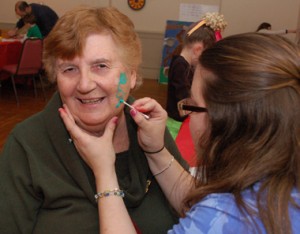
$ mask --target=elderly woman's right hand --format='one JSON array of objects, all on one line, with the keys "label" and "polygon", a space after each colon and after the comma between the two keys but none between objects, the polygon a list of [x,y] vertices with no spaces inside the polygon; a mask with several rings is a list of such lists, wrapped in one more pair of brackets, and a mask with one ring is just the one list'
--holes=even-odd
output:
[{"label": "elderly woman's right hand", "polygon": [[[130,113],[132,117],[138,126],[138,135],[139,143],[141,147],[144,151],[153,152],[157,151],[164,146],[164,134],[166,126],[167,114],[166,112],[159,103],[153,99],[145,97],[147,98],[137,99],[132,105],[135,109],[132,109]],[[138,112],[147,113],[150,117],[150,119],[145,119],[143,115]]]},{"label": "elderly woman's right hand", "polygon": [[84,160],[90,167],[93,171],[96,177],[100,173],[104,173],[108,170],[114,170],[115,160],[115,153],[113,145],[113,136],[116,126],[117,121],[117,117],[113,117],[107,124],[104,132],[102,136],[100,137],[92,135],[86,132],[82,129],[76,124],[74,119],[67,106],[63,104],[63,108],[60,108],[59,111],[61,117],[68,131],[72,138],[74,144],[79,153]]}]

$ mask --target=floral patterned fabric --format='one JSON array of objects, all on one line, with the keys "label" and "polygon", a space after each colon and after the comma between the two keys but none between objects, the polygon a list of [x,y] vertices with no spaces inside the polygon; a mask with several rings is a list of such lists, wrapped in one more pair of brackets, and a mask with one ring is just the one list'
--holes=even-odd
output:
[{"label": "floral patterned fabric", "polygon": [[[168,234],[216,234],[227,233],[225,234],[234,233],[234,234],[241,233],[246,234],[261,233],[263,234],[267,232],[259,218],[255,216],[254,219],[256,226],[251,219],[241,213],[235,203],[233,195],[229,193],[224,193],[222,194],[212,194],[193,206],[191,210],[187,213],[186,217],[180,220],[179,224],[173,226],[173,230],[168,231]],[[247,204],[256,210],[256,201],[255,203],[256,193],[259,188],[259,183],[254,186],[254,190],[247,189],[243,193],[243,197]],[[299,216],[300,218],[300,210],[290,206],[290,218],[292,222],[292,227],[293,233],[299,233],[300,227]],[[292,197],[294,198],[298,205],[300,205],[300,192],[295,189],[292,192]]]}]

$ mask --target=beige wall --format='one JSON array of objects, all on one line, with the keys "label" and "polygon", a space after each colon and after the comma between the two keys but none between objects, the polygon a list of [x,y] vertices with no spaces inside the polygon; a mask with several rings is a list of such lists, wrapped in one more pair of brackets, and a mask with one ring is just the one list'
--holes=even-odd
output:
[{"label": "beige wall", "polygon": [[[251,31],[255,30],[258,24],[263,21],[270,22],[273,26],[274,29],[289,28],[295,28],[297,25],[300,4],[300,0],[287,0],[283,1],[275,0],[192,0],[148,0],[144,9],[140,11],[132,11],[127,4],[127,0],[44,0],[38,1],[27,1],[30,2],[44,3],[55,9],[58,14],[62,15],[65,11],[70,9],[77,5],[86,4],[94,6],[115,6],[121,11],[129,16],[134,22],[138,31],[142,31],[160,33],[164,32],[165,22],[167,20],[178,20],[180,2],[181,3],[196,3],[213,5],[217,5],[220,7],[220,11],[224,14],[229,23],[228,27],[225,32],[226,35],[242,32]],[[0,22],[5,23],[14,23],[17,19],[14,12],[14,7],[15,1],[11,0],[1,0],[0,17]]]},{"label": "beige wall", "polygon": [[[271,23],[274,30],[279,29],[284,29],[288,28],[293,29],[300,25],[300,0],[287,0],[283,1],[275,0],[146,0],[146,6],[140,11],[132,11],[127,4],[127,0],[44,0],[42,1],[27,1],[46,4],[55,9],[60,16],[66,11],[78,5],[85,4],[96,6],[114,6],[132,19],[141,38],[143,47],[143,56],[142,73],[145,77],[156,79],[158,78],[165,24],[166,20],[178,20],[180,3],[195,3],[213,5],[218,5],[222,14],[224,14],[225,18],[228,22],[228,26],[223,34],[223,36],[252,31],[255,31],[258,25],[264,21]],[[1,0],[0,17],[0,26],[9,24],[13,25],[17,19],[14,12],[14,7],[15,1],[9,0]],[[286,35],[289,39],[296,40],[296,35]]]},{"label": "beige wall", "polygon": [[[108,1],[98,0],[40,0],[42,1],[35,0],[31,1],[29,0],[28,3],[36,3],[45,4],[49,6],[55,10],[59,15],[62,15],[65,11],[70,9],[77,5],[86,4],[94,6],[107,6]],[[14,11],[15,2],[17,2],[18,1],[10,0],[1,0],[0,17],[0,22],[3,23],[15,23],[17,19],[17,18]]]}]

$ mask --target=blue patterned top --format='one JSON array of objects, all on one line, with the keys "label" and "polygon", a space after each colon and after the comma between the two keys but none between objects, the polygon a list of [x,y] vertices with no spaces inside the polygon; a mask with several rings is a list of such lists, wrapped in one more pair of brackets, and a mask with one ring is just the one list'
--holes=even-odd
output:
[{"label": "blue patterned top", "polygon": [[[235,202],[234,196],[230,193],[220,193],[218,194],[211,194],[193,206],[189,212],[187,212],[186,217],[180,219],[179,224],[173,226],[172,230],[168,231],[168,234],[218,234],[225,233],[227,234],[232,233],[236,234],[240,233],[247,234],[260,233],[264,234],[266,231],[259,217],[255,216],[254,219],[256,226],[249,216],[241,213]],[[253,190],[249,189],[245,190],[242,194],[244,201],[257,212],[256,203],[256,193],[259,188],[259,183],[256,183]],[[300,209],[291,206],[289,211],[290,213],[290,220],[292,220],[292,227],[293,233],[300,233]],[[300,193],[295,188],[292,192],[292,196],[298,205],[300,205]]]}]

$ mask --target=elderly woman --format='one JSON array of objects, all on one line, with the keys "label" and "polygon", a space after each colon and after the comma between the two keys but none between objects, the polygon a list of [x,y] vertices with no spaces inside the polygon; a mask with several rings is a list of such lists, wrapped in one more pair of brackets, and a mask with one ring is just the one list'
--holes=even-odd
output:
[{"label": "elderly woman", "polygon": [[[124,106],[123,101],[132,102],[130,91],[142,83],[137,71],[141,60],[141,45],[130,19],[114,8],[93,8],[79,7],[62,16],[44,42],[44,64],[50,80],[57,83],[58,90],[43,111],[19,124],[11,133],[0,157],[0,233],[86,233],[90,234],[99,233],[98,210],[94,195],[96,194],[95,180],[92,169],[80,158],[81,149],[76,143],[78,139],[70,135],[59,115],[58,109],[65,105],[81,130],[89,134],[91,140],[103,135],[106,125],[112,117],[117,116],[118,120],[112,144],[117,156],[115,163],[118,181],[125,194],[124,200],[132,221],[137,230],[143,233],[163,233],[178,221],[178,217],[167,201],[148,165],[145,153],[139,145],[136,125],[129,114],[129,108]],[[186,167],[169,133],[165,131],[165,145],[181,164]],[[98,151],[99,157],[105,159],[101,152],[106,153],[105,145]]]},{"label": "elderly woman", "polygon": [[[164,142],[162,137],[167,116],[162,107],[152,99],[144,98],[134,102],[135,109],[131,110],[131,116],[139,126],[138,135],[142,148],[146,151],[157,152],[153,154],[146,153],[149,165],[164,192],[175,209],[182,212],[184,217],[168,233],[184,234],[199,233],[254,233],[285,234],[298,233],[300,229],[300,166],[299,142],[300,136],[300,52],[299,48],[288,40],[276,35],[249,33],[229,37],[221,40],[201,54],[195,72],[190,97],[179,107],[180,113],[190,115],[190,129],[198,154],[198,172],[194,178],[184,170],[166,147],[160,150]],[[112,145],[112,136],[117,127],[116,122],[117,117],[112,118],[102,137],[92,139],[77,127],[66,105],[60,112],[63,119],[73,135],[79,140],[76,144],[81,149],[84,160],[92,167],[95,174],[99,200],[98,204],[101,234],[134,233],[134,228],[127,213],[120,193],[106,193],[107,189],[115,188],[120,191],[114,166],[115,154]],[[145,120],[138,111],[147,111],[151,116],[150,120]],[[105,159],[99,160],[98,153],[100,149],[106,150]]]}]

